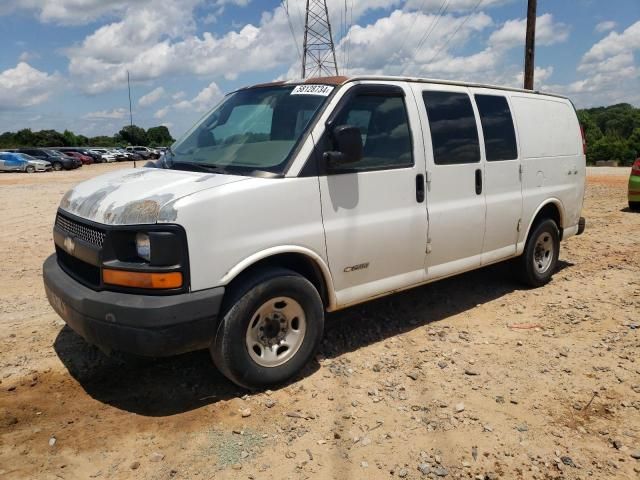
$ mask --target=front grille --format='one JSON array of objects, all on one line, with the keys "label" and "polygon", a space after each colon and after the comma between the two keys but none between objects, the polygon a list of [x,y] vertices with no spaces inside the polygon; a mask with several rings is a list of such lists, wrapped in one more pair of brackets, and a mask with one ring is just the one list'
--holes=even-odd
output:
[{"label": "front grille", "polygon": [[62,231],[99,248],[102,248],[105,236],[105,232],[101,230],[85,224],[83,224],[58,214],[57,216],[55,225]]},{"label": "front grille", "polygon": [[101,281],[100,268],[90,264],[70,255],[62,249],[58,247],[56,247],[57,258],[60,265],[67,273],[82,283],[92,287],[98,287]]}]

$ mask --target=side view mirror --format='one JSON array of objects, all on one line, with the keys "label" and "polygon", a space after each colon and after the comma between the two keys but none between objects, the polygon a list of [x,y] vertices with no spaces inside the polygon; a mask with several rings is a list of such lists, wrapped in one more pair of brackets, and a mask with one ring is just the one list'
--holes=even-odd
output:
[{"label": "side view mirror", "polygon": [[335,151],[329,151],[324,153],[324,158],[328,163],[330,167],[336,167],[345,164],[357,162],[363,158],[363,146],[360,128],[349,125],[341,125],[333,128],[332,135]]}]

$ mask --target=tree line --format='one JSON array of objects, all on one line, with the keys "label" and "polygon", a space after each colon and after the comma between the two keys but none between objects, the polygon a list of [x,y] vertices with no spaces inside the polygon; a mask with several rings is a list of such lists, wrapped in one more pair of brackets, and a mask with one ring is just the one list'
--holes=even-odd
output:
[{"label": "tree line", "polygon": [[169,130],[166,126],[153,127],[146,130],[133,124],[133,126],[124,126],[119,132],[112,136],[103,136],[89,137],[82,135],[78,135],[68,130],[61,133],[55,130],[32,131],[31,129],[23,129],[16,132],[7,132],[0,134],[0,148],[41,147],[63,147],[67,146],[82,147],[86,146],[97,147],[114,147],[130,145],[157,147],[170,145],[175,141],[172,137]]},{"label": "tree line", "polygon": [[587,142],[587,163],[593,163],[599,160],[616,160],[625,165],[630,165],[634,159],[640,157],[640,109],[625,103],[609,106],[578,110],[578,117],[584,129]]}]

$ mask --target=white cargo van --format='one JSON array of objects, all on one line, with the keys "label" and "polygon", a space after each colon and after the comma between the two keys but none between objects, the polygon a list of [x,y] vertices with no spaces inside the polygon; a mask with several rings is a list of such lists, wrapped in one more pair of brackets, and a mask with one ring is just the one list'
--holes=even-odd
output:
[{"label": "white cargo van", "polygon": [[216,366],[231,380],[250,389],[285,382],[310,360],[322,337],[324,313],[512,258],[526,284],[536,287],[548,283],[556,266],[561,241],[585,230],[581,213],[585,181],[585,158],[580,126],[571,102],[567,98],[520,90],[454,82],[384,77],[337,77],[259,85],[231,93],[156,162],[142,169],[120,170],[86,181],[72,189],[62,199],[53,230],[56,252],[44,263],[44,281],[50,303],[71,328],[100,348],[158,357],[209,347]]}]

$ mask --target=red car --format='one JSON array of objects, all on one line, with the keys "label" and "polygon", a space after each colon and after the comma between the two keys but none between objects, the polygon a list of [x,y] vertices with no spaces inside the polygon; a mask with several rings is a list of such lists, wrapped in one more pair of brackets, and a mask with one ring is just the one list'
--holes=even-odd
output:
[{"label": "red car", "polygon": [[90,157],[79,153],[78,152],[64,151],[66,152],[61,152],[68,156],[70,156],[80,160],[81,161],[83,165],[88,165],[94,163],[93,158]]}]

